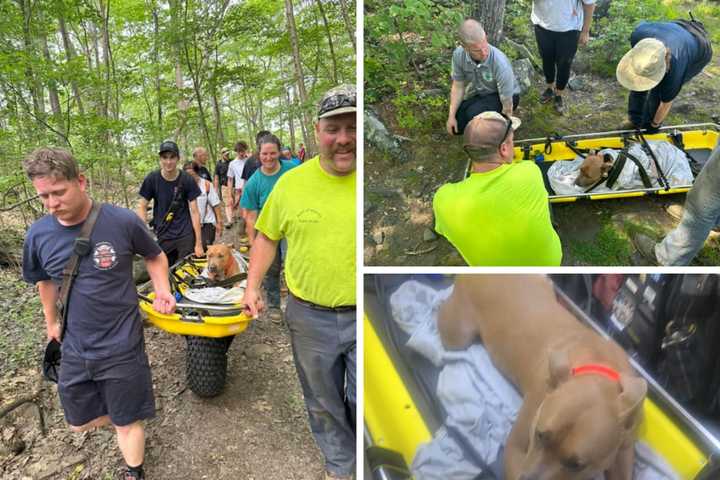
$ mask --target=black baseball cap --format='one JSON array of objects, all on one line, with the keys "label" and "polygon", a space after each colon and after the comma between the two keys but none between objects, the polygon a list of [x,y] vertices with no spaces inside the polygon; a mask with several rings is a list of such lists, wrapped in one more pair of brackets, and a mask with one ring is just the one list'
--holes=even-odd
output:
[{"label": "black baseball cap", "polygon": [[159,149],[159,154],[161,154],[165,152],[169,152],[174,153],[177,157],[178,155],[179,158],[180,154],[179,148],[176,143],[170,140],[165,140],[167,141],[162,142]]}]

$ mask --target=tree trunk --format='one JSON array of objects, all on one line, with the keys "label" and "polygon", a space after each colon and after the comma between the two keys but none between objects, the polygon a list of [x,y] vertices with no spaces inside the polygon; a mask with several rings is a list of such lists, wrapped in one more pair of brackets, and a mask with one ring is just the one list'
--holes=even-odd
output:
[{"label": "tree trunk", "polygon": [[[67,132],[63,120],[61,106],[55,80],[48,80],[48,89],[51,108],[53,113],[53,117],[57,127],[61,132]],[[40,39],[45,60],[48,65],[54,66],[49,50],[47,40],[47,35],[45,31],[40,34]],[[64,138],[62,136],[58,136],[59,140],[64,142]]]},{"label": "tree trunk", "polygon": [[[312,124],[311,117],[308,115],[307,108],[309,104],[309,99],[305,87],[304,78],[297,34],[294,17],[292,0],[285,0],[286,17],[288,29],[290,34],[290,39],[292,48],[294,65],[297,86],[302,105],[302,115],[305,128],[309,128]],[[305,137],[307,150],[314,152],[316,150],[314,137]]]},{"label": "tree trunk", "polygon": [[[348,11],[346,0],[339,0],[341,13],[343,17],[344,22],[347,33],[352,43],[354,49],[356,49],[356,42],[355,31],[351,20],[351,16]],[[355,18],[354,11],[352,17]]]},{"label": "tree trunk", "polygon": [[292,151],[295,152],[296,150],[296,145],[295,130],[293,114],[293,105],[289,90],[287,87],[283,87],[285,91],[286,97],[286,106],[288,127],[290,138],[290,143]]},{"label": "tree trunk", "polygon": [[45,118],[44,99],[44,93],[41,84],[32,67],[33,60],[35,57],[35,50],[30,29],[32,17],[31,7],[33,6],[26,0],[17,0],[23,15],[23,24],[22,26],[24,51],[27,57],[27,63],[25,69],[25,74],[32,100],[34,116],[39,119]]},{"label": "tree trunk", "polygon": [[[64,17],[59,13],[58,21],[66,56],[68,62],[72,61],[75,56],[75,52],[66,27]],[[79,111],[81,115],[84,115],[84,109],[76,80],[71,80],[71,88]]]},{"label": "tree trunk", "polygon": [[324,8],[322,4],[322,0],[316,0],[317,5],[323,22],[327,37],[328,41],[330,57],[332,62],[332,77],[334,86],[339,84],[338,80],[337,64],[331,32],[328,23]]},{"label": "tree trunk", "polygon": [[473,10],[472,17],[479,21],[486,33],[489,42],[493,45],[498,45],[503,36],[503,20],[506,0],[473,0]]},{"label": "tree trunk", "polygon": [[159,37],[159,21],[157,8],[157,4],[154,2],[152,11],[153,21],[153,33],[154,37],[153,56],[153,60],[155,64],[155,83],[157,107],[157,132],[158,136],[162,134],[163,130],[163,114],[162,105],[161,82],[161,67],[159,57],[160,42]]}]

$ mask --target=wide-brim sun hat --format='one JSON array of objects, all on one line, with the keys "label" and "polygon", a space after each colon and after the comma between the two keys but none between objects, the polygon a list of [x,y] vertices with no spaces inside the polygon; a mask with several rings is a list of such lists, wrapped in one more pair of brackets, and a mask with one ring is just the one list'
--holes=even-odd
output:
[{"label": "wide-brim sun hat", "polygon": [[637,43],[633,48],[624,55],[618,64],[616,71],[616,76],[619,83],[628,90],[641,92],[650,90],[659,84],[665,75],[667,70],[666,57],[666,49],[664,45],[661,41],[654,38],[645,38]]},{"label": "wide-brim sun hat", "polygon": [[[502,114],[498,112],[494,111],[485,111],[475,116],[487,120],[499,120],[505,123],[506,121]],[[510,116],[513,131],[517,130],[521,126],[522,122],[518,117],[514,116]]]}]

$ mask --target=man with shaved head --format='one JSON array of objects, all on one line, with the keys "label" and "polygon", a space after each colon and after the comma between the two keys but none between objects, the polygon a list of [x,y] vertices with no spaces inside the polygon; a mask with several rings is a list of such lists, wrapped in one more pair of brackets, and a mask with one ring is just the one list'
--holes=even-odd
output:
[{"label": "man with shaved head", "polygon": [[510,61],[500,50],[489,44],[485,33],[480,23],[473,19],[467,19],[462,22],[458,32],[461,45],[455,49],[452,59],[452,81],[447,129],[449,135],[458,135],[462,134],[468,122],[476,115],[485,111],[495,111],[510,116],[519,103],[519,85],[515,78]]},{"label": "man with shaved head", "polygon": [[513,163],[514,153],[513,146],[514,130],[519,126],[520,120],[489,110],[474,117],[464,130],[464,149],[472,161],[471,173],[464,181],[443,185],[436,193],[433,200],[436,231],[447,238],[459,252],[468,264],[474,266],[559,266],[562,256],[560,241],[551,224],[548,199],[540,170],[534,162],[524,161]]},{"label": "man with shaved head", "polygon": [[199,166],[199,176],[207,181],[212,182],[212,177],[209,171],[206,166],[208,161],[209,157],[207,150],[203,147],[196,147],[193,151],[193,159]]}]

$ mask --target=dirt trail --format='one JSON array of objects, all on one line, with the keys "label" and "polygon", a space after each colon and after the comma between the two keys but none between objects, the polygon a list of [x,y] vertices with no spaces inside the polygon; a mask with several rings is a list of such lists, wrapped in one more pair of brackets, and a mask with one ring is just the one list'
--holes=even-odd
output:
[{"label": "dirt trail", "polygon": [[[146,471],[149,479],[287,479],[308,480],[318,478],[323,469],[322,459],[310,432],[301,391],[294,367],[289,335],[285,326],[272,323],[267,317],[261,317],[235,339],[228,352],[228,380],[224,392],[214,399],[200,399],[185,387],[185,339],[151,327],[145,329],[146,345],[151,364],[158,407],[157,416],[147,423]],[[47,479],[114,479],[122,462],[112,430],[105,429],[85,434],[74,434],[66,427],[57,398],[56,388],[45,383],[42,399],[48,425],[48,436],[42,437],[33,416],[34,408],[21,408],[0,424],[0,433],[5,439],[20,438],[28,446],[16,456],[0,450],[0,478],[11,480]],[[3,370],[0,379],[0,407],[29,391],[36,385],[37,374],[32,357],[25,366]],[[44,334],[39,327],[35,333],[32,356],[38,359],[44,345]],[[27,297],[32,295],[32,288],[23,287]],[[5,273],[0,280],[5,283],[11,277]],[[37,321],[42,326],[41,314],[38,310]],[[13,336],[28,333],[15,330]],[[13,354],[4,350],[3,356]]]}]

